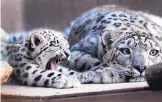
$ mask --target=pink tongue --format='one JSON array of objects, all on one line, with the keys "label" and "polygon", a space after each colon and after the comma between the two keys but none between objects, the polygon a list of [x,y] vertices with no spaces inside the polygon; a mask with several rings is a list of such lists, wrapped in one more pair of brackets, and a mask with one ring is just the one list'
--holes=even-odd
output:
[{"label": "pink tongue", "polygon": [[52,70],[56,70],[57,69],[57,65],[55,61],[51,61],[51,68]]}]

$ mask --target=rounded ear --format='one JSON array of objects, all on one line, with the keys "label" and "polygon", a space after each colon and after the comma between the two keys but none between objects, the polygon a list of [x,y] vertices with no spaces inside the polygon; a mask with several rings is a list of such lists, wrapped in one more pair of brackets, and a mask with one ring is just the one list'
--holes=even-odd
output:
[{"label": "rounded ear", "polygon": [[44,42],[45,40],[45,39],[42,35],[38,33],[33,33],[35,34],[32,34],[30,39],[31,43],[31,48],[34,48],[38,46]]},{"label": "rounded ear", "polygon": [[101,36],[102,41],[105,46],[108,45],[112,44],[113,43],[112,38],[112,33],[111,35],[112,31],[104,31],[102,34],[102,38]]}]

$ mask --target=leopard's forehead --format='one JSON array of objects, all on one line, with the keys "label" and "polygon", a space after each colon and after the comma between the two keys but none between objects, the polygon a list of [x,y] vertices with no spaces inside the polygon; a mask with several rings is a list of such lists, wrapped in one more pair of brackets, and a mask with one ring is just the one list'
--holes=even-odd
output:
[{"label": "leopard's forehead", "polygon": [[[101,33],[101,37],[105,32],[107,32],[109,33],[109,37],[111,37],[113,42],[116,44],[119,42],[123,42],[128,41],[128,43],[133,42],[138,45],[145,47],[150,48],[155,45],[157,46],[161,46],[160,43],[162,40],[162,34],[160,33],[162,30],[161,28],[152,22],[148,22],[147,20],[140,20],[141,22],[138,20],[135,22],[126,22],[119,20],[118,24],[120,25],[116,26],[117,22],[113,22],[113,20],[111,24],[103,24],[103,27],[105,28],[97,30],[97,33]],[[140,16],[139,18],[142,19]],[[138,17],[136,18],[137,20],[138,18]],[[93,29],[92,30],[93,32]]]},{"label": "leopard's forehead", "polygon": [[147,33],[144,33],[142,34],[138,32],[139,33],[135,32],[132,32],[126,35],[122,38],[118,39],[118,42],[117,40],[116,45],[119,45],[123,47],[129,47],[133,49],[139,48],[141,49],[148,50],[152,48],[155,48],[160,50],[161,48],[160,49],[160,44],[156,41],[153,39],[152,38],[151,34]]}]

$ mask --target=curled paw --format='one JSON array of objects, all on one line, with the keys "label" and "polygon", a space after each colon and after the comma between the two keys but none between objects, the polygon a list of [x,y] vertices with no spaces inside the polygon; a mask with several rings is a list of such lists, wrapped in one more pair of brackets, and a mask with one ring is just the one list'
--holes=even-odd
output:
[{"label": "curled paw", "polygon": [[61,77],[60,77],[54,80],[53,83],[53,87],[58,88],[70,88],[79,87],[80,85],[80,81],[76,78],[71,77],[67,76],[63,76]]},{"label": "curled paw", "polygon": [[145,78],[141,76],[139,77],[132,78],[128,81],[131,82],[141,82],[145,81]]}]

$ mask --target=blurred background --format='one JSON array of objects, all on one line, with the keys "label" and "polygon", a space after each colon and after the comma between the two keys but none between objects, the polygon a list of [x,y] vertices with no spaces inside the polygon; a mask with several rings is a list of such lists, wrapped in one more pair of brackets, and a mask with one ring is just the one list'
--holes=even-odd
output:
[{"label": "blurred background", "polygon": [[30,30],[36,28],[45,27],[63,31],[67,26],[71,20],[72,20],[78,16],[83,12],[99,5],[112,4],[116,4],[123,5],[132,9],[139,10],[147,11],[154,14],[161,16],[162,16],[162,0],[1,0],[1,27],[6,31],[10,33],[25,31]]}]

